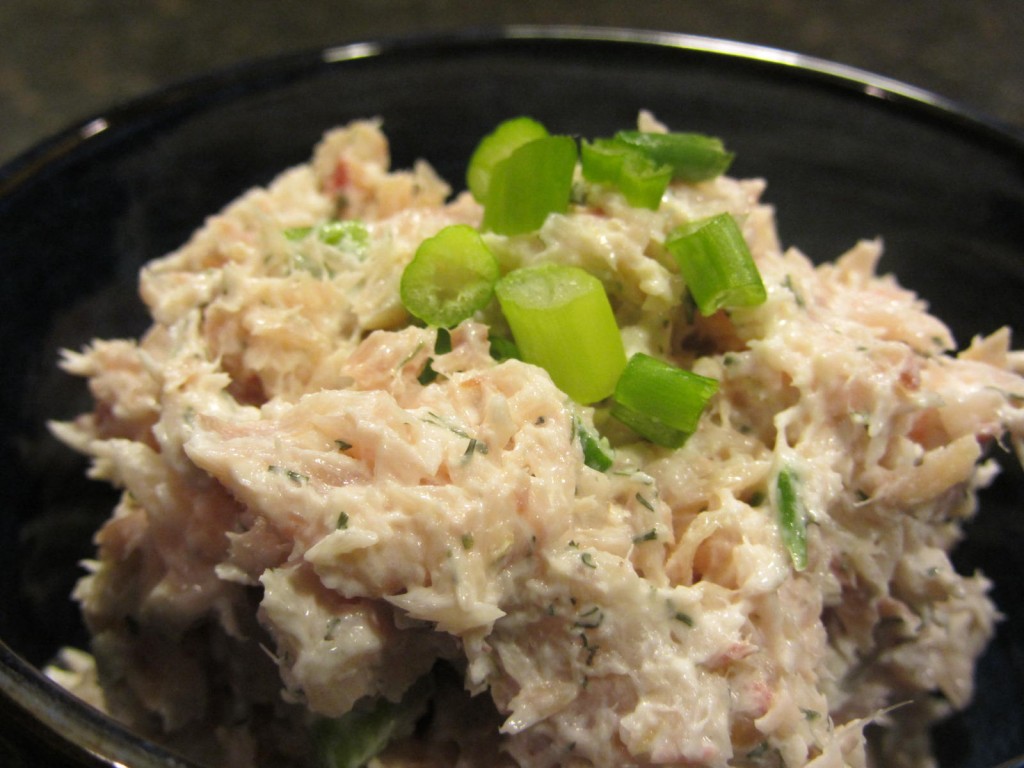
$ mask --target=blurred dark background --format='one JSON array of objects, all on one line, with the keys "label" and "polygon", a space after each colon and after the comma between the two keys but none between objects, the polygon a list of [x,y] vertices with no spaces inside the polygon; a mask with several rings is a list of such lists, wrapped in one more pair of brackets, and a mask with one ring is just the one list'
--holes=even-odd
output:
[{"label": "blurred dark background", "polygon": [[351,0],[291,2],[267,0],[0,0],[0,164],[49,135],[121,102],[167,84],[258,57],[300,51],[344,42],[510,24],[582,24],[663,30],[732,39],[829,59],[890,77],[946,97],[1024,131],[1024,0],[619,0]]}]

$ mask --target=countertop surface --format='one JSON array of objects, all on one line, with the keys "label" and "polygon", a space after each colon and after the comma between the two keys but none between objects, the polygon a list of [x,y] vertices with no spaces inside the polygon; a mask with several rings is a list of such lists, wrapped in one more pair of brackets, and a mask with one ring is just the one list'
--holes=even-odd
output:
[{"label": "countertop surface", "polygon": [[1024,130],[1024,0],[980,0],[971,3],[942,0],[713,0],[514,0],[502,3],[485,0],[307,0],[301,3],[259,0],[5,0],[0,3],[0,164],[7,161],[53,133],[102,112],[110,106],[176,82],[254,59],[355,41],[512,24],[579,24],[672,31],[736,40],[814,56],[856,67],[939,94],[1016,130]]}]

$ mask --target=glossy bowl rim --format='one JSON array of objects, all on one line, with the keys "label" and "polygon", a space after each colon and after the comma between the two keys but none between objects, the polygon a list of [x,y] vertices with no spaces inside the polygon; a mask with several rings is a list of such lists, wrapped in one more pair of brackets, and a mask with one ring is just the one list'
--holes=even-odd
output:
[{"label": "glossy bowl rim", "polygon": [[514,24],[341,43],[303,51],[249,59],[193,77],[179,80],[110,106],[76,122],[7,159],[0,168],[0,201],[51,164],[78,150],[113,127],[126,125],[234,84],[243,84],[271,73],[301,73],[354,60],[414,52],[522,42],[589,43],[674,49],[695,54],[734,59],[749,65],[789,71],[794,77],[811,79],[836,88],[886,102],[895,107],[966,130],[1024,153],[1024,127],[1014,126],[964,102],[951,99],[932,91],[859,67],[776,47],[690,33],[604,26]]},{"label": "glossy bowl rim", "polygon": [[[1024,158],[1024,128],[1016,128],[980,110],[930,91],[865,69],[775,47],[689,33],[604,26],[521,24],[409,35],[373,40],[347,42],[300,52],[253,58],[194,77],[183,79],[94,113],[24,150],[0,166],[0,205],[39,175],[80,153],[111,130],[168,114],[175,106],[193,104],[231,87],[256,87],[269,75],[285,75],[297,79],[351,61],[402,54],[449,53],[484,46],[530,44],[615,46],[670,49],[715,60],[725,57],[753,69],[768,70],[778,77],[808,80],[836,91],[844,91],[885,104],[903,114],[963,132],[964,138],[980,140]],[[142,737],[69,693],[14,651],[0,637],[0,698],[13,705],[32,731],[56,744],[74,761],[114,768],[193,768],[195,764]],[[998,768],[1024,768],[1023,755],[1001,764]]]}]

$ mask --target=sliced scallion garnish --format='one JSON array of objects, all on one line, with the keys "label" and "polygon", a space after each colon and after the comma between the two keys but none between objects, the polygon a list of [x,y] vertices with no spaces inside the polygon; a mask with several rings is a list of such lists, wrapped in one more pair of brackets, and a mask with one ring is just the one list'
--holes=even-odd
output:
[{"label": "sliced scallion garnish", "polygon": [[467,225],[450,225],[421,243],[414,257],[404,270],[400,282],[401,301],[410,313],[432,326],[451,327],[466,319],[489,302],[499,275],[499,267],[496,259],[475,229]]},{"label": "sliced scallion garnish", "polygon": [[568,209],[572,187],[572,181],[578,153],[575,140],[567,136],[548,136],[525,143],[518,147],[493,167],[484,203],[483,229],[504,235],[522,234],[538,229],[551,213],[562,213]]},{"label": "sliced scallion garnish", "polygon": [[540,123],[530,117],[518,117],[504,121],[480,141],[470,158],[466,176],[467,187],[475,199],[482,204],[486,201],[492,173],[496,165],[507,157],[516,149],[526,143],[549,135],[547,129]]},{"label": "sliced scallion garnish", "polygon": [[382,697],[366,704],[362,702],[340,718],[319,720],[314,729],[314,745],[317,768],[361,768],[387,747],[390,742],[408,736],[414,730],[416,723],[426,711],[435,687],[432,676],[425,676],[411,686],[397,703]]},{"label": "sliced scallion garnish", "polygon": [[622,142],[612,139],[597,139],[592,142],[582,142],[581,147],[581,167],[584,178],[592,182],[609,185],[619,190],[631,206],[656,210],[658,206],[671,178],[671,168],[653,161],[642,152]]},{"label": "sliced scallion garnish", "polygon": [[666,239],[665,246],[676,260],[683,278],[700,312],[707,317],[723,307],[751,306],[763,303],[767,296],[761,276],[740,230],[733,217],[728,212],[681,226],[672,231]]},{"label": "sliced scallion garnish", "polygon": [[579,403],[588,404],[607,397],[613,390],[626,361],[623,343],[606,293],[600,280],[578,267],[555,264],[545,264],[512,270],[496,284],[495,292],[523,360],[544,368],[558,387]]},{"label": "sliced scallion garnish", "polygon": [[672,448],[679,448],[696,429],[705,406],[718,389],[718,381],[694,373],[642,353],[637,353],[630,358],[615,388],[611,414],[643,437],[659,445]]},{"label": "sliced scallion garnish", "polygon": [[332,220],[322,224],[316,228],[317,236],[322,242],[339,248],[345,251],[359,253],[365,251],[369,244],[369,231],[363,222],[356,220]]},{"label": "sliced scallion garnish", "polygon": [[808,563],[807,540],[807,512],[799,492],[799,479],[791,468],[785,467],[777,474],[773,499],[782,541],[788,552],[796,570],[800,571],[805,569]]},{"label": "sliced scallion garnish", "polygon": [[359,254],[363,253],[369,245],[369,231],[362,221],[354,220],[329,220],[314,227],[310,226],[303,226],[286,228],[283,232],[286,238],[291,241],[300,241],[313,234],[322,242],[348,252]]},{"label": "sliced scallion garnish", "polygon": [[616,140],[642,151],[657,164],[671,166],[673,178],[692,183],[707,180],[722,174],[729,168],[734,157],[734,153],[727,151],[720,139],[696,133],[661,133],[634,131],[620,131],[615,136]]},{"label": "sliced scallion garnish", "polygon": [[577,416],[574,420],[574,430],[580,441],[585,465],[593,469],[604,472],[611,468],[614,462],[614,452],[608,440],[595,431],[591,431]]},{"label": "sliced scallion garnish", "polygon": [[512,359],[521,360],[521,355],[514,341],[502,336],[494,336],[489,336],[490,354],[492,358],[500,362],[501,361]]}]

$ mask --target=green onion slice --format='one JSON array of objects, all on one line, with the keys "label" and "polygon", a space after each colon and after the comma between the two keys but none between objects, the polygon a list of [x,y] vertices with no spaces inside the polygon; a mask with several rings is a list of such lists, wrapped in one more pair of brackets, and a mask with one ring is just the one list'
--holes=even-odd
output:
[{"label": "green onion slice", "polygon": [[290,241],[298,241],[303,239],[313,232],[313,227],[307,226],[299,226],[286,228],[283,231],[284,236]]},{"label": "green onion slice", "polygon": [[317,235],[322,242],[348,252],[363,253],[369,245],[369,231],[363,222],[356,220],[331,220],[317,227]]},{"label": "green onion slice", "polygon": [[600,280],[578,267],[555,264],[545,264],[512,270],[496,284],[495,292],[523,360],[544,368],[557,386],[579,403],[586,404],[598,401],[611,394],[626,362],[623,343],[608,297]]},{"label": "green onion slice", "polygon": [[408,736],[413,732],[417,721],[426,713],[430,697],[436,685],[429,674],[412,685],[399,702],[392,702],[382,697],[368,704],[360,704],[354,709],[337,719],[319,721],[314,728],[314,741],[318,768],[361,768],[386,748],[390,741]]},{"label": "green onion slice", "polygon": [[766,301],[766,291],[760,274],[738,225],[730,214],[724,213],[679,227],[669,233],[665,245],[675,259],[685,282],[700,312],[707,317],[722,307],[753,306]]},{"label": "green onion slice", "polygon": [[660,165],[669,165],[672,169],[672,178],[692,183],[707,180],[720,175],[728,169],[734,158],[734,153],[727,151],[720,139],[696,133],[659,133],[635,131],[620,131],[614,136],[618,141],[642,151],[654,162]]},{"label": "green onion slice", "polygon": [[540,123],[528,117],[517,117],[503,122],[496,127],[494,131],[483,138],[479,143],[471,156],[467,169],[466,180],[467,186],[474,198],[483,204],[486,200],[492,173],[495,166],[523,144],[549,135],[547,129]]},{"label": "green onion slice", "polygon": [[483,228],[504,235],[515,235],[536,230],[542,225],[549,214],[565,212],[568,208],[578,151],[575,140],[568,136],[548,136],[530,141],[518,147],[493,166],[484,202]]},{"label": "green onion slice", "polygon": [[490,354],[492,358],[500,362],[501,361],[512,359],[521,360],[522,358],[517,346],[513,340],[500,336],[489,335]]},{"label": "green onion slice", "polygon": [[322,242],[347,252],[359,254],[363,253],[369,245],[369,232],[364,222],[357,220],[330,220],[314,227],[306,226],[285,228],[284,233],[285,237],[292,241],[300,241],[313,234]]},{"label": "green onion slice", "polygon": [[672,448],[679,448],[696,429],[705,406],[718,389],[718,381],[699,375],[642,353],[637,353],[630,358],[615,388],[611,414],[643,437],[659,445]]},{"label": "green onion slice", "polygon": [[608,440],[597,432],[589,430],[579,417],[574,417],[574,430],[580,441],[585,465],[601,472],[605,472],[612,467],[614,460],[614,452]]},{"label": "green onion slice", "polygon": [[671,179],[672,170],[669,166],[656,163],[636,148],[615,139],[597,139],[592,142],[581,143],[581,167],[584,178],[593,182],[606,184],[617,188],[631,206],[656,210]]},{"label": "green onion slice", "polygon": [[490,301],[499,273],[498,262],[475,229],[467,225],[450,225],[421,243],[412,260],[403,271],[400,283],[400,295],[402,303],[411,314],[432,326],[449,327],[456,325],[484,307]]},{"label": "green onion slice", "polygon": [[782,469],[777,476],[775,485],[774,504],[780,529],[780,535],[796,570],[805,570],[808,560],[807,547],[807,513],[798,489],[799,481],[794,471],[788,467]]}]

